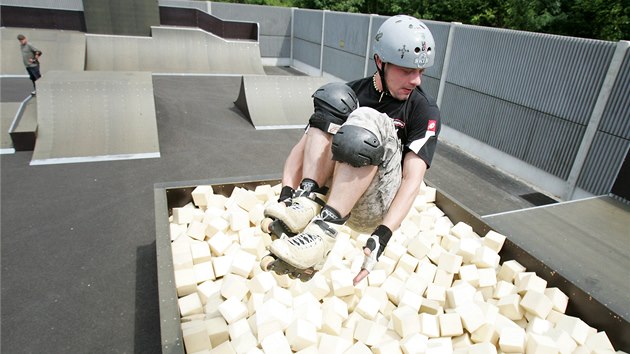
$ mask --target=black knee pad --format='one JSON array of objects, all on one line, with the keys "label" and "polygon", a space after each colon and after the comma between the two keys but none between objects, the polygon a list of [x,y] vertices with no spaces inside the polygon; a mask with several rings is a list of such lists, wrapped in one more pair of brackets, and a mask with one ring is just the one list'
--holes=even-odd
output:
[{"label": "black knee pad", "polygon": [[343,125],[333,137],[332,144],[332,148],[333,160],[350,164],[354,167],[359,167],[371,165],[379,166],[382,161],[385,152],[382,144],[374,133],[360,126],[348,125]]},{"label": "black knee pad", "polygon": [[329,83],[317,89],[313,95],[314,108],[314,112],[309,121],[310,126],[331,134],[335,134],[339,128],[346,120],[350,113],[358,107],[358,100],[353,90],[348,86],[342,83]]}]

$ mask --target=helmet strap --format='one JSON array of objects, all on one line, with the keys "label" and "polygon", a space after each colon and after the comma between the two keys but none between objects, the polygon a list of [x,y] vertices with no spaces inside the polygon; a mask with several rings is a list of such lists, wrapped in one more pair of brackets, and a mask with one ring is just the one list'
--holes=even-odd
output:
[{"label": "helmet strap", "polygon": [[374,59],[380,79],[381,83],[382,90],[381,95],[379,99],[379,103],[381,101],[384,95],[391,95],[389,92],[386,82],[385,75],[385,65],[386,63],[381,60],[381,67],[379,67],[376,58],[378,57],[377,54],[374,54]]}]

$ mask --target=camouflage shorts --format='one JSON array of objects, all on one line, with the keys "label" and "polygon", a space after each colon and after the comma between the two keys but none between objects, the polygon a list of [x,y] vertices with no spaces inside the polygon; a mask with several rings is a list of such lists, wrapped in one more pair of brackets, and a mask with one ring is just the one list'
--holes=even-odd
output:
[{"label": "camouflage shorts", "polygon": [[382,221],[392,202],[401,183],[402,175],[401,159],[402,147],[397,135],[392,119],[387,115],[370,108],[362,107],[352,113],[344,124],[359,126],[369,130],[379,138],[385,150],[383,161],[378,167],[377,173],[367,190],[355,205],[351,212],[350,218],[346,224],[358,232],[371,233]]}]

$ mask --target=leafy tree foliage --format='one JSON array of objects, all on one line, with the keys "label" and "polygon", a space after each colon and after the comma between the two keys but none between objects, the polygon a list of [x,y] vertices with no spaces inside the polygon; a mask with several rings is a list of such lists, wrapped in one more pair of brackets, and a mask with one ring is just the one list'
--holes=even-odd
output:
[{"label": "leafy tree foliage", "polygon": [[365,13],[385,15],[408,14],[422,19],[449,22],[455,21],[467,24],[555,34],[612,41],[630,40],[630,0],[231,0],[226,1],[232,2],[278,6],[291,6],[312,9],[321,9],[344,12]]}]

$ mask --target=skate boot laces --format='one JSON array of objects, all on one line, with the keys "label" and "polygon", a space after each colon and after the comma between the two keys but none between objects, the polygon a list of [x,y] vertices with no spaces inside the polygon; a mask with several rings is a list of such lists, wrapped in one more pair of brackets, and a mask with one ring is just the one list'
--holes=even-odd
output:
[{"label": "skate boot laces", "polygon": [[288,242],[294,246],[300,248],[304,248],[313,247],[322,242],[323,242],[322,235],[335,239],[338,231],[333,228],[327,222],[320,218],[316,218],[312,220],[312,225],[316,225],[317,229],[313,226],[309,226],[304,232],[294,237],[289,239]]}]

